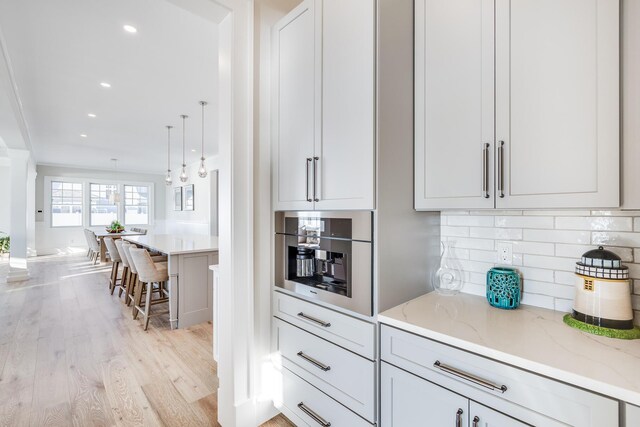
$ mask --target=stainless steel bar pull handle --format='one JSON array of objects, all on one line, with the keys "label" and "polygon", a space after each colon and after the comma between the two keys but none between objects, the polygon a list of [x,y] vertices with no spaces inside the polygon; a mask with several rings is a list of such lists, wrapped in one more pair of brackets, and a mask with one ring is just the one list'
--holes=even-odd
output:
[{"label": "stainless steel bar pull handle", "polygon": [[302,312],[298,312],[297,316],[313,322],[322,326],[326,328],[331,326],[331,323],[320,320],[311,316],[306,315]]},{"label": "stainless steel bar pull handle", "polygon": [[302,402],[301,402],[297,405],[300,410],[301,410],[319,424],[324,427],[330,427],[331,423],[327,421],[322,417],[309,408]]},{"label": "stainless steel bar pull handle", "polygon": [[310,158],[306,158],[305,168],[306,178],[306,199],[309,203],[313,201],[309,196],[309,165],[312,161],[314,159]]},{"label": "stainless steel bar pull handle", "polygon": [[314,157],[313,160],[313,199],[316,203],[320,201],[318,197],[317,196],[317,176],[318,178],[317,171],[317,166],[319,159],[319,157]]},{"label": "stainless steel bar pull handle", "polygon": [[472,427],[479,427],[479,423],[480,419],[478,416],[474,416],[473,420],[472,420],[473,422]]},{"label": "stainless steel bar pull handle", "polygon": [[499,141],[498,152],[498,189],[500,198],[505,198],[504,189],[504,145],[505,145],[504,141]]},{"label": "stainless steel bar pull handle", "polygon": [[434,367],[439,369],[442,371],[486,388],[494,391],[498,391],[502,393],[507,392],[507,386],[503,385],[497,385],[493,383],[476,376],[457,369],[447,365],[443,364],[436,360],[433,365]]},{"label": "stainless steel bar pull handle", "polygon": [[483,146],[482,172],[482,189],[484,198],[490,198],[489,191],[489,176],[488,172],[489,164],[489,152],[490,144],[486,142]]},{"label": "stainless steel bar pull handle", "polygon": [[323,371],[328,371],[331,369],[330,366],[326,365],[307,355],[304,352],[300,351],[296,354],[306,361],[312,364]]},{"label": "stainless steel bar pull handle", "polygon": [[463,421],[462,416],[464,412],[460,407],[456,413],[456,427],[462,427],[463,425]]}]

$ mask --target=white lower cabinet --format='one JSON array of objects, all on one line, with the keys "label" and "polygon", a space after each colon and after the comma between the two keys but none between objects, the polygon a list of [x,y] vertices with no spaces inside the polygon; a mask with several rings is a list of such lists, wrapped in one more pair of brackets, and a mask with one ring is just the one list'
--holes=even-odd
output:
[{"label": "white lower cabinet", "polygon": [[626,403],[623,404],[624,409],[623,410],[624,414],[623,423],[621,423],[621,427],[629,427],[640,426],[640,407],[636,406]]},{"label": "white lower cabinet", "polygon": [[456,394],[407,372],[383,362],[381,368],[381,426],[410,427],[418,425],[431,426],[452,426],[461,427],[469,425],[467,419],[468,399],[460,395]]},{"label": "white lower cabinet", "polygon": [[375,325],[316,304],[274,291],[272,327],[272,336],[274,363],[282,374],[282,403],[276,406],[297,426],[337,426],[354,427],[375,425],[377,418],[377,364],[375,360]]},{"label": "white lower cabinet", "polygon": [[372,427],[369,423],[351,411],[287,369],[281,368],[283,390],[280,410],[297,426],[322,427]]},{"label": "white lower cabinet", "polygon": [[[529,425],[551,427],[569,426],[590,427],[615,427],[619,425],[619,406],[618,401],[529,372],[500,362],[394,328],[382,324],[380,333],[381,373],[381,427],[396,427],[422,425],[429,426],[465,426],[476,427]],[[459,410],[463,411],[462,417],[456,418]]]},{"label": "white lower cabinet", "polygon": [[386,363],[382,361],[381,374],[381,426],[407,427],[419,425],[429,426],[514,427],[523,427],[527,425],[515,419],[470,400],[460,395]]},{"label": "white lower cabinet", "polygon": [[470,423],[472,427],[524,427],[528,425],[515,419],[489,408],[474,401],[470,401],[469,406],[469,411]]}]

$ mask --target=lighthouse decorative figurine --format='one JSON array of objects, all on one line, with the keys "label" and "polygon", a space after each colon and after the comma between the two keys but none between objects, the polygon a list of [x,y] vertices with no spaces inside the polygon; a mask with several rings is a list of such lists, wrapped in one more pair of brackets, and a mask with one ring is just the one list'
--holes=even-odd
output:
[{"label": "lighthouse decorative figurine", "polygon": [[586,252],[576,266],[575,296],[572,313],[565,315],[564,322],[570,326],[593,334],[622,339],[635,339],[640,338],[640,328],[634,326],[628,268],[622,264],[620,257],[600,246],[599,248]]}]

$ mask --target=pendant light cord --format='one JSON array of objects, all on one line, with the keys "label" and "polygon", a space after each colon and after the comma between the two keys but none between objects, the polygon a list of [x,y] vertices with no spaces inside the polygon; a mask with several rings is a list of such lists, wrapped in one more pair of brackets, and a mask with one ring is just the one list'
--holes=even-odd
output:
[{"label": "pendant light cord", "polygon": [[167,171],[170,172],[170,139],[171,141],[170,135],[171,129],[173,126],[168,125],[167,127],[166,125],[168,135],[168,139],[167,150],[168,154],[167,159],[168,159],[167,164],[168,168]]},{"label": "pendant light cord", "polygon": [[201,135],[202,133],[201,150],[201,160],[204,160],[204,143],[205,139],[204,135],[205,129],[204,121],[205,115],[205,107],[208,103],[204,101],[200,101],[200,103],[202,107],[202,130]]},{"label": "pendant light cord", "polygon": [[183,132],[183,140],[182,161],[183,159],[182,164],[183,168],[186,165],[185,160],[185,121],[188,116],[186,115],[181,115],[183,124],[182,128]]}]

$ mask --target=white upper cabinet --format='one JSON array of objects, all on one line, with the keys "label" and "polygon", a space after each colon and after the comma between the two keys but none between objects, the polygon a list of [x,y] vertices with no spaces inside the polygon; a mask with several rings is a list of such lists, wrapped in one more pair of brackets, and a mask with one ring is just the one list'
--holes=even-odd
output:
[{"label": "white upper cabinet", "polygon": [[375,0],[322,0],[322,33],[322,138],[316,141],[316,154],[318,162],[316,209],[321,210],[346,209],[374,209],[375,125]]},{"label": "white upper cabinet", "polygon": [[273,60],[274,64],[274,100],[276,116],[273,128],[275,145],[274,154],[273,181],[275,204],[279,210],[299,210],[312,209],[311,188],[312,161],[307,161],[313,157],[316,126],[315,92],[316,76],[315,34],[314,1],[306,0],[276,25],[274,37],[275,52]]},{"label": "white upper cabinet", "polygon": [[620,178],[619,95],[619,0],[462,0],[454,2],[443,0],[416,0],[415,81],[415,208],[429,210],[468,208],[540,208],[619,207]]},{"label": "white upper cabinet", "polygon": [[496,0],[496,139],[499,148],[504,141],[503,152],[495,151],[503,167],[497,171],[504,184],[496,203],[497,208],[578,207],[619,207],[619,146],[619,0]]},{"label": "white upper cabinet", "polygon": [[415,7],[415,209],[468,208],[492,208],[494,204],[493,184],[494,118],[494,0],[462,0],[454,2],[447,0],[417,0]]},{"label": "white upper cabinet", "polygon": [[279,22],[274,28],[274,75],[273,178],[274,210],[312,210],[375,209],[375,0],[306,0]]}]

